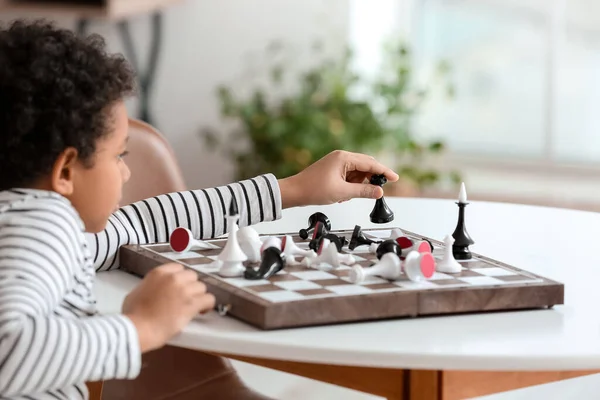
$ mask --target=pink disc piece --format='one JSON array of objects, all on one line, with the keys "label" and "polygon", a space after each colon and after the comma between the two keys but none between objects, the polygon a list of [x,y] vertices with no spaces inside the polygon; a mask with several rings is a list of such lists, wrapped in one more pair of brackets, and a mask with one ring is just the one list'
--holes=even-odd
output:
[{"label": "pink disc piece", "polygon": [[431,278],[433,275],[435,271],[436,263],[435,264],[435,259],[431,253],[422,253],[421,256],[420,265],[421,271],[424,277],[427,278]]},{"label": "pink disc piece", "polygon": [[182,252],[186,250],[192,238],[191,233],[188,229],[179,227],[172,232],[170,236],[170,245],[173,250],[177,252]]},{"label": "pink disc piece", "polygon": [[431,253],[432,250],[428,242],[424,241],[422,241],[419,245],[417,249],[418,252],[421,253]]}]

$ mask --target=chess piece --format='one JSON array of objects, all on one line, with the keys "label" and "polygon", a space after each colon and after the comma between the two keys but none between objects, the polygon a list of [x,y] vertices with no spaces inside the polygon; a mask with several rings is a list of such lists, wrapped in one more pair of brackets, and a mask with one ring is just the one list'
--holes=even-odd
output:
[{"label": "chess piece", "polygon": [[376,243],[380,243],[380,242],[367,238],[362,231],[360,225],[355,225],[348,247],[349,250],[353,250],[357,247],[364,245],[370,245]]},{"label": "chess piece", "polygon": [[348,265],[354,264],[356,261],[354,257],[350,254],[339,254],[338,247],[327,238],[323,237],[321,241],[318,250],[317,254],[321,254],[328,246],[332,246],[336,248],[336,252],[339,263],[343,264]]},{"label": "chess piece", "polygon": [[339,236],[332,233],[327,233],[322,237],[328,239],[330,242],[335,244],[337,248],[338,252],[342,252],[343,246],[347,245],[347,241],[346,237],[342,236]]},{"label": "chess piece", "polygon": [[432,249],[429,241],[423,240],[419,240],[421,241],[413,241],[413,245],[411,247],[405,248],[402,249],[403,255],[405,255],[412,251],[416,251],[419,253],[431,253]]},{"label": "chess piece", "polygon": [[456,260],[464,260],[471,259],[472,255],[469,249],[470,245],[474,244],[474,242],[468,233],[465,224],[465,207],[468,205],[465,187],[464,183],[462,183],[457,204],[459,208],[459,215],[457,225],[452,235],[454,239],[453,250],[453,255]]},{"label": "chess piece", "polygon": [[420,253],[417,251],[412,251],[406,255],[403,265],[403,269],[408,278],[412,281],[417,282],[423,281],[432,277],[436,269],[436,264],[434,256],[430,253]]},{"label": "chess piece", "polygon": [[170,246],[173,251],[182,253],[190,250],[194,247],[197,247],[201,249],[211,249],[212,247],[206,243],[202,241],[196,240],[193,236],[192,232],[188,229],[183,227],[177,227],[171,234],[169,240]]},{"label": "chess piece", "polygon": [[334,269],[339,268],[340,264],[339,254],[335,245],[329,246],[329,239],[323,239],[317,253],[318,255],[315,257],[307,257],[301,262],[305,265],[319,268],[324,264]]},{"label": "chess piece", "polygon": [[390,252],[396,254],[399,258],[402,254],[402,250],[397,241],[392,239],[388,239],[379,244],[376,249],[375,253],[377,258],[381,259],[383,255]]},{"label": "chess piece", "polygon": [[387,238],[390,239],[396,239],[400,237],[405,236],[401,229],[397,228],[393,228],[395,229],[392,229],[389,237]]},{"label": "chess piece", "polygon": [[310,242],[309,243],[309,249],[316,251],[317,251],[318,248],[321,240],[328,232],[324,223],[320,221],[317,221],[312,233],[312,237]]},{"label": "chess piece", "polygon": [[273,236],[265,238],[265,239],[262,244],[260,251],[262,253],[266,248],[271,247],[276,247],[280,249],[281,251],[282,247],[282,241],[280,238]]},{"label": "chess piece", "polygon": [[223,263],[219,270],[219,275],[226,277],[235,277],[244,275],[245,268],[243,264],[248,258],[240,246],[238,240],[237,232],[239,228],[237,221],[239,217],[239,213],[237,203],[235,197],[232,196],[229,211],[227,218],[230,229],[226,244],[217,259]]},{"label": "chess piece", "polygon": [[364,268],[357,264],[353,266],[349,273],[349,278],[352,283],[360,283],[368,276],[378,276],[390,280],[397,280],[401,275],[402,270],[401,267],[401,261],[397,254],[391,252],[384,254],[380,261],[368,268]]},{"label": "chess piece", "polygon": [[437,263],[436,269],[438,272],[453,273],[457,273],[461,272],[462,268],[461,264],[455,260],[452,250],[452,244],[454,243],[454,239],[451,235],[447,235],[444,240],[445,247],[443,259]]},{"label": "chess piece", "polygon": [[[320,212],[316,212],[311,215],[308,219],[309,227],[305,229],[300,229],[299,236],[304,240],[311,236],[316,228],[317,222],[321,222],[324,228],[328,233],[331,229],[331,223],[328,217],[324,214]],[[314,234],[313,237],[314,240]]]},{"label": "chess piece", "polygon": [[258,233],[250,226],[246,226],[239,229],[237,232],[238,241],[240,246],[248,258],[248,261],[253,262],[259,262],[261,259],[261,248],[263,244],[260,238]]},{"label": "chess piece", "polygon": [[413,240],[412,240],[406,236],[401,236],[395,239],[404,254],[406,254],[411,250],[414,245],[414,244]]},{"label": "chess piece", "polygon": [[295,265],[299,263],[296,260],[295,256],[311,257],[312,258],[316,257],[316,252],[312,250],[306,250],[302,249],[296,245],[290,235],[287,235],[282,238],[281,243],[281,247],[286,260],[286,264],[291,265]]},{"label": "chess piece", "polygon": [[262,253],[262,258],[259,267],[256,269],[249,267],[244,271],[244,278],[250,280],[268,279],[284,268],[286,258],[284,253],[279,248],[271,246],[266,248]]},{"label": "chess piece", "polygon": [[[388,206],[385,201],[384,196],[376,200],[374,207],[370,215],[370,219],[372,223],[382,224],[391,222],[394,218],[394,214]],[[374,185],[383,186],[387,181],[384,175],[373,175],[370,180],[370,183]]]}]

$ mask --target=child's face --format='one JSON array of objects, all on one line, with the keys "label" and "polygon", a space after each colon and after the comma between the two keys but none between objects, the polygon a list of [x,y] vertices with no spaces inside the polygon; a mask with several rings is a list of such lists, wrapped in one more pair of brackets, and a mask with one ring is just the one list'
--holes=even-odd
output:
[{"label": "child's face", "polygon": [[123,159],[126,148],[128,136],[128,116],[124,103],[120,103],[115,106],[112,116],[113,120],[111,126],[114,130],[98,142],[91,169],[87,168],[80,163],[74,163],[73,168],[71,193],[66,195],[78,212],[84,223],[87,232],[96,233],[104,229],[111,214],[118,208],[122,195],[122,187],[128,180],[130,176],[130,171]]}]

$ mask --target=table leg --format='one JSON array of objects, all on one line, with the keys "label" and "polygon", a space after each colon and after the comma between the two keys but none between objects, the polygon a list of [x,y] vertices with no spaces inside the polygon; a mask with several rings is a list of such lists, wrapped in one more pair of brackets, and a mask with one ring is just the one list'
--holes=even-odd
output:
[{"label": "table leg", "polygon": [[405,399],[404,386],[405,375],[403,370],[379,368],[356,367],[322,364],[317,364],[272,360],[237,356],[235,355],[220,355],[228,358],[261,366],[336,385],[386,398],[390,400],[401,400]]},{"label": "table leg", "polygon": [[389,400],[456,400],[486,395],[593,374],[600,373],[600,370],[566,371],[451,371],[429,370],[404,370],[385,368],[356,367],[283,361],[223,354],[221,356],[301,376],[383,397]]}]

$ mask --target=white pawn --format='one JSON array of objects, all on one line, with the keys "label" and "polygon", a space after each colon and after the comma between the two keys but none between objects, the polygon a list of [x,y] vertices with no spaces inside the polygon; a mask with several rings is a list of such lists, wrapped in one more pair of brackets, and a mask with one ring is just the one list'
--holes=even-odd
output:
[{"label": "white pawn", "polygon": [[326,238],[322,240],[322,247],[321,251],[327,247],[333,247],[335,248],[339,263],[347,265],[351,265],[355,263],[356,261],[355,257],[351,254],[342,254],[337,251],[337,247],[335,244],[331,244],[330,240]]},{"label": "white pawn", "polygon": [[452,250],[452,246],[454,242],[454,238],[450,235],[447,235],[444,240],[445,247],[444,252],[442,260],[438,262],[436,268],[438,272],[453,273],[457,273],[461,272],[462,268],[461,264],[454,258]]},{"label": "white pawn", "polygon": [[238,241],[237,231],[239,230],[237,223],[239,216],[237,205],[235,198],[233,196],[230,205],[229,213],[227,217],[230,229],[226,244],[217,259],[223,263],[219,270],[219,275],[226,277],[234,277],[243,276],[245,269],[243,262],[249,259],[248,258],[242,249]]},{"label": "white pawn", "polygon": [[352,267],[349,274],[349,278],[352,283],[360,283],[368,276],[377,276],[391,280],[397,280],[401,275],[402,271],[400,258],[394,253],[385,253],[377,263],[370,267],[364,268],[357,264]]},{"label": "white pawn", "polygon": [[306,258],[313,258],[317,256],[316,252],[311,249],[304,250],[297,246],[290,235],[286,235],[281,242],[280,246],[284,248],[280,250],[282,250],[285,256],[286,263],[290,265],[295,265],[299,264],[295,257],[296,256],[302,256]]},{"label": "white pawn", "polygon": [[238,241],[242,249],[248,258],[249,262],[257,262],[261,261],[261,250],[262,242],[258,233],[250,226],[245,226],[247,227],[240,228],[237,232]]},{"label": "white pawn", "polygon": [[[320,268],[324,264],[334,269],[339,268],[340,264],[336,245],[329,246],[328,243],[324,243],[320,253],[315,257],[307,257],[303,260],[303,264],[308,266]],[[330,241],[327,239],[322,240],[328,242]]]}]

